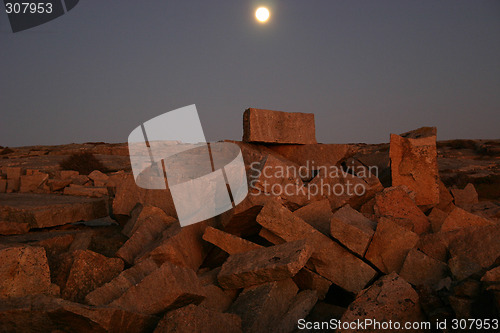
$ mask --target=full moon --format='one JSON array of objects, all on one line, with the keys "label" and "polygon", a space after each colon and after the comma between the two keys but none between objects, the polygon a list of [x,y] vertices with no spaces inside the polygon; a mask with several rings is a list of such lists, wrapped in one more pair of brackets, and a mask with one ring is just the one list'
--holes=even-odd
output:
[{"label": "full moon", "polygon": [[264,7],[261,7],[257,9],[255,15],[258,21],[262,22],[266,22],[269,19],[270,13],[268,9]]}]

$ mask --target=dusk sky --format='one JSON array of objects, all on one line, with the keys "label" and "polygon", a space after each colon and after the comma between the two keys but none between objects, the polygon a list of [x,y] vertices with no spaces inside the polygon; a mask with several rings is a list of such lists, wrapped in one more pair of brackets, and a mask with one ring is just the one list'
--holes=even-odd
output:
[{"label": "dusk sky", "polygon": [[[112,1],[82,0],[75,8],[57,19],[26,31],[12,33],[5,10],[0,11],[0,146],[48,145],[91,141],[126,142],[130,132],[140,124],[162,113],[196,103],[207,140],[242,139],[242,112],[249,107],[295,112],[315,113],[317,142],[330,143],[364,142],[369,143],[389,142],[389,133],[400,133],[423,126],[438,126],[438,140],[461,138],[500,139],[500,1],[415,1],[320,1],[292,0],[270,1],[156,1],[118,0]],[[255,10],[261,5],[271,10],[270,20],[264,25],[255,20]]]}]

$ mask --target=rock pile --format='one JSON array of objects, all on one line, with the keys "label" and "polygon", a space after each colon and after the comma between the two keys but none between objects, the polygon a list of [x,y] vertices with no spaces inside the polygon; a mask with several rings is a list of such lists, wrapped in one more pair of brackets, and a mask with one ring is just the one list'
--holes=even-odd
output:
[{"label": "rock pile", "polygon": [[[424,128],[399,135],[391,135],[390,149],[370,154],[354,145],[316,144],[313,115],[251,109],[245,111],[243,142],[239,142],[247,170],[249,193],[244,201],[231,210],[208,220],[181,228],[168,190],[147,190],[136,187],[132,174],[124,171],[106,174],[96,171],[85,177],[73,171],[43,172],[36,168],[4,167],[0,179],[0,260],[0,332],[58,331],[89,332],[294,332],[301,321],[313,328],[335,319],[348,323],[368,319],[381,322],[435,322],[457,318],[497,318],[500,310],[500,206],[497,200],[480,201],[473,185],[449,190],[439,178],[435,128]],[[357,331],[341,326],[339,331]],[[369,326],[365,331],[378,331]]]}]

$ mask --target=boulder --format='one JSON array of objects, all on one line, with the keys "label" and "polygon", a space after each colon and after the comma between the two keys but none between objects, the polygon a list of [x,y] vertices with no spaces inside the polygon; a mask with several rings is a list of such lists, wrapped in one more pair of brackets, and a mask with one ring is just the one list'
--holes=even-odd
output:
[{"label": "boulder", "polygon": [[453,197],[450,192],[440,178],[438,181],[439,193],[439,203],[434,207],[438,208],[443,211],[448,212],[454,207],[453,202]]},{"label": "boulder", "polygon": [[307,244],[306,240],[299,240],[291,242],[241,253],[231,255],[223,265],[218,277],[218,281],[220,286],[226,289],[237,289],[272,281],[283,280],[294,276],[301,269],[302,269],[310,257],[312,252],[312,247]]},{"label": "boulder", "polygon": [[308,202],[307,192],[300,177],[300,171],[299,166],[289,161],[274,155],[267,155],[258,163],[251,165],[251,171],[248,177],[249,181],[249,195],[261,195],[278,198],[285,205],[293,209],[303,206]]},{"label": "boulder", "polygon": [[348,205],[346,205],[335,212],[335,213],[331,219],[330,228],[332,237],[336,239],[352,251],[362,257],[363,257],[371,240],[376,228],[376,223],[370,220],[360,213],[352,208]]},{"label": "boulder", "polygon": [[250,108],[244,111],[243,120],[243,142],[250,142],[273,143],[292,144],[316,144],[315,131],[314,114],[310,113],[293,113]]},{"label": "boulder", "polygon": [[235,299],[238,291],[237,290],[231,291],[224,290],[217,286],[213,284],[203,285],[203,290],[206,297],[198,306],[211,310],[221,312],[226,312]]},{"label": "boulder", "polygon": [[147,276],[157,269],[158,269],[158,265],[152,260],[145,260],[123,271],[117,276],[110,281],[90,292],[85,298],[85,303],[96,306],[107,305],[124,294],[127,290],[138,284]]},{"label": "boulder", "polygon": [[[419,322],[425,320],[425,317],[420,309],[419,296],[409,283],[395,273],[389,275],[383,276],[371,286],[357,295],[356,299],[351,303],[341,319],[342,322],[352,322],[359,321],[363,322],[368,319],[379,322],[398,322],[402,325],[408,322]],[[339,332],[380,332],[381,330],[374,326],[367,326],[362,329],[357,330],[347,329],[340,329]]]},{"label": "boulder", "polygon": [[[177,223],[176,219],[168,215],[162,210],[155,207],[144,208],[132,229],[130,232],[130,237],[117,252],[116,256],[123,259],[126,262],[130,264],[134,263],[136,257],[143,253],[158,239],[162,236],[164,230]],[[146,210],[151,212],[151,214],[143,214]]]},{"label": "boulder", "polygon": [[191,304],[167,313],[160,321],[154,332],[157,333],[166,333],[170,332],[185,333],[197,332],[202,333],[224,332],[233,333],[242,332],[241,327],[241,319],[237,315],[212,311],[202,307]]},{"label": "boulder", "polygon": [[214,228],[209,226],[205,230],[203,237],[204,240],[220,248],[229,254],[234,254],[246,252],[257,249],[261,248],[261,246],[252,242],[246,240],[236,236]]},{"label": "boulder", "polygon": [[0,194],[0,220],[15,222],[29,223],[30,228],[44,228],[67,224],[79,221],[86,221],[103,217],[108,216],[107,203],[105,199],[95,199],[66,196],[42,194],[16,193],[14,194]]},{"label": "boulder", "polygon": [[456,206],[468,211],[472,209],[473,205],[477,204],[479,202],[478,198],[478,194],[473,184],[469,183],[462,189],[450,189],[453,196],[455,205]]},{"label": "boulder", "polygon": [[471,275],[482,270],[485,270],[489,268],[495,263],[497,263],[500,257],[500,243],[498,240],[500,237],[500,225],[498,224],[493,225],[468,229],[467,231],[460,234],[451,240],[448,248],[452,259],[467,263],[474,268],[471,272],[470,270],[465,274],[457,274],[457,270],[452,270],[455,276],[464,277],[464,275]]},{"label": "boulder", "polygon": [[322,169],[307,185],[308,198],[312,200],[319,200],[326,197],[329,200],[331,208],[335,210],[347,204],[357,209],[375,196],[379,192],[384,189],[376,176],[363,173],[355,174],[350,173],[340,168],[336,168],[332,170],[326,170]]},{"label": "boulder", "polygon": [[177,266],[167,262],[148,275],[137,284],[128,289],[123,295],[109,304],[112,307],[117,307],[129,311],[152,315],[157,314],[193,303],[198,304],[205,298],[202,287],[194,271],[189,268]]},{"label": "boulder", "polygon": [[489,283],[493,283],[500,284],[500,266],[498,266],[486,272],[481,279],[482,282]]},{"label": "boulder", "polygon": [[417,206],[405,187],[400,186],[383,189],[384,191],[376,195],[374,209],[377,216],[383,216],[391,219],[392,220],[418,234],[426,233],[430,227],[430,223],[425,215]]},{"label": "boulder", "polygon": [[65,187],[63,193],[66,195],[79,196],[83,196],[93,198],[99,198],[103,197],[108,196],[108,191],[106,187],[92,187],[74,184],[71,184],[67,187]]},{"label": "boulder", "polygon": [[48,185],[51,192],[53,192],[61,190],[68,186],[72,183],[72,180],[70,179],[50,179],[48,180],[47,181],[47,185]]},{"label": "boulder", "polygon": [[22,297],[27,295],[43,293],[50,294],[55,291],[51,284],[50,273],[45,251],[42,247],[35,247],[23,245],[8,245],[0,244],[0,298],[7,297]]},{"label": "boulder", "polygon": [[428,220],[430,221],[432,230],[435,234],[441,230],[442,225],[448,216],[448,212],[446,212],[442,210],[437,207],[434,207],[431,212],[428,216]]},{"label": "boulder", "polygon": [[372,240],[364,257],[368,260],[384,273],[388,274],[392,272],[399,272],[405,260],[407,254],[417,243],[419,239],[418,235],[411,231],[386,218],[381,218],[378,222],[376,230]]},{"label": "boulder", "polygon": [[294,215],[297,216],[328,237],[330,234],[330,222],[333,215],[330,204],[327,198],[321,200],[312,202],[305,206],[293,212]]},{"label": "boulder", "polygon": [[257,218],[257,222],[264,227],[280,238],[288,242],[303,239],[308,239],[313,247],[313,253],[306,266],[344,289],[352,292],[356,292],[362,289],[376,274],[375,270],[367,264],[347,251],[341,246],[315,229],[284,207],[278,203],[272,201],[265,205]]},{"label": "boulder", "polygon": [[356,149],[353,145],[343,144],[314,144],[292,145],[288,144],[286,145],[270,145],[268,148],[289,160],[297,164],[298,166],[307,170],[308,178],[312,178],[316,171],[321,168],[336,166],[341,162],[355,153]]},{"label": "boulder", "polygon": [[109,176],[105,174],[98,170],[95,170],[89,174],[88,177],[93,181],[95,186],[105,186],[108,180],[109,180]]},{"label": "boulder", "polygon": [[75,177],[79,176],[79,172],[78,171],[68,170],[62,170],[60,171],[59,172],[59,178],[63,180],[70,179],[74,178]]},{"label": "boulder", "polygon": [[262,228],[259,232],[259,236],[265,239],[272,244],[276,245],[286,243],[286,241],[269,230],[265,228]]},{"label": "boulder", "polygon": [[20,178],[7,178],[7,180],[6,193],[10,193],[17,192],[20,190]]},{"label": "boulder", "polygon": [[332,283],[327,279],[314,272],[309,269],[305,267],[299,271],[293,278],[293,280],[296,284],[301,290],[312,290],[316,291],[317,297],[321,300],[325,298],[327,294]]},{"label": "boulder", "polygon": [[437,162],[436,135],[436,127],[428,127],[419,129],[399,135],[391,134],[390,143],[390,151],[392,182],[392,186],[399,186],[404,185],[416,193],[415,201],[418,206],[435,205],[439,203],[438,167]]},{"label": "boulder", "polygon": [[276,281],[266,283],[246,288],[241,292],[236,300],[232,305],[228,311],[241,317],[242,321],[242,328],[244,332],[254,333],[271,332],[274,324],[281,319],[288,309],[291,302],[297,293],[298,289],[291,279]]},{"label": "boulder", "polygon": [[133,175],[126,174],[115,177],[110,177],[116,185],[116,191],[115,198],[113,201],[113,214],[129,216],[132,211],[137,204],[148,205],[154,206],[160,208],[168,215],[177,218],[175,208],[172,197],[169,190],[150,190],[141,188],[136,185]]},{"label": "boulder", "polygon": [[135,258],[134,263],[150,258],[159,264],[169,261],[179,266],[189,267],[194,270],[198,269],[207,255],[209,246],[202,240],[202,236],[206,227],[206,222],[195,223],[181,228],[177,223],[172,225],[167,229],[163,231],[161,238],[155,242],[140,255]]},{"label": "boulder", "polygon": [[20,179],[21,175],[22,177],[23,172],[21,167],[10,167],[6,166],[2,168],[2,173],[5,174],[7,179]]},{"label": "boulder", "polygon": [[448,261],[448,246],[451,239],[456,236],[456,232],[440,232],[421,236],[417,244],[416,248],[418,249],[430,257],[445,263]]},{"label": "boulder", "polygon": [[76,302],[83,302],[86,295],[90,292],[115,278],[123,269],[124,265],[122,260],[117,258],[109,258],[89,250],[77,250],[71,254],[72,263],[70,268],[64,285],[61,289],[61,294],[64,299],[70,300]]},{"label": "boulder", "polygon": [[408,282],[416,286],[427,285],[432,287],[445,277],[448,270],[448,268],[446,264],[438,260],[432,258],[421,252],[416,249],[411,249],[407,255],[399,275]]},{"label": "boulder", "polygon": [[451,307],[452,307],[454,312],[457,319],[466,319],[473,318],[472,312],[473,312],[474,301],[468,298],[465,298],[453,296],[449,296],[448,299],[449,302]]},{"label": "boulder", "polygon": [[49,177],[49,175],[45,173],[39,173],[35,174],[22,176],[20,178],[20,189],[19,191],[24,193],[31,192],[35,192],[45,184]]},{"label": "boulder", "polygon": [[478,203],[473,205],[471,211],[472,213],[483,217],[497,223],[500,223],[500,202],[494,201],[482,201]]},{"label": "boulder", "polygon": [[443,223],[441,227],[441,231],[445,232],[465,228],[472,227],[492,225],[492,222],[484,218],[474,214],[468,212],[459,207],[455,207],[449,214]]},{"label": "boulder", "polygon": [[316,303],[318,299],[316,292],[311,290],[305,290],[298,293],[291,302],[291,303],[287,311],[274,326],[273,332],[277,332],[286,333],[293,332],[297,329],[298,321],[305,318],[309,313],[312,309]]},{"label": "boulder", "polygon": [[20,222],[2,221],[0,219],[0,235],[9,235],[24,234],[28,232],[30,228],[28,223],[24,222]]},{"label": "boulder", "polygon": [[0,303],[0,331],[5,332],[73,332],[77,333],[94,332],[108,332],[112,333],[127,332],[148,332],[153,330],[158,320],[156,317],[130,312],[117,308],[91,307],[61,299],[42,295],[35,295],[21,298],[16,298],[5,300]]}]

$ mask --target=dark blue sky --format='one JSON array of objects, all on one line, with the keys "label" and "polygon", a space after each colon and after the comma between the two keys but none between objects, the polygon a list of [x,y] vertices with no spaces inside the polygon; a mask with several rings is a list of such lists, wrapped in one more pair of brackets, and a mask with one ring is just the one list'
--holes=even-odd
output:
[{"label": "dark blue sky", "polygon": [[[173,109],[196,103],[207,140],[241,139],[243,110],[248,107],[315,113],[317,139],[326,143],[363,142],[388,142],[390,133],[400,133],[422,126],[438,126],[438,139],[465,138],[500,138],[500,1],[340,1],[328,0],[234,1],[112,1],[82,0],[75,8],[62,17],[41,26],[14,34],[10,30],[5,12],[0,12],[0,146],[15,146],[94,141],[125,142],[131,130],[146,120]],[[271,19],[266,25],[258,24],[254,18],[255,9],[262,4],[271,8]]]}]

